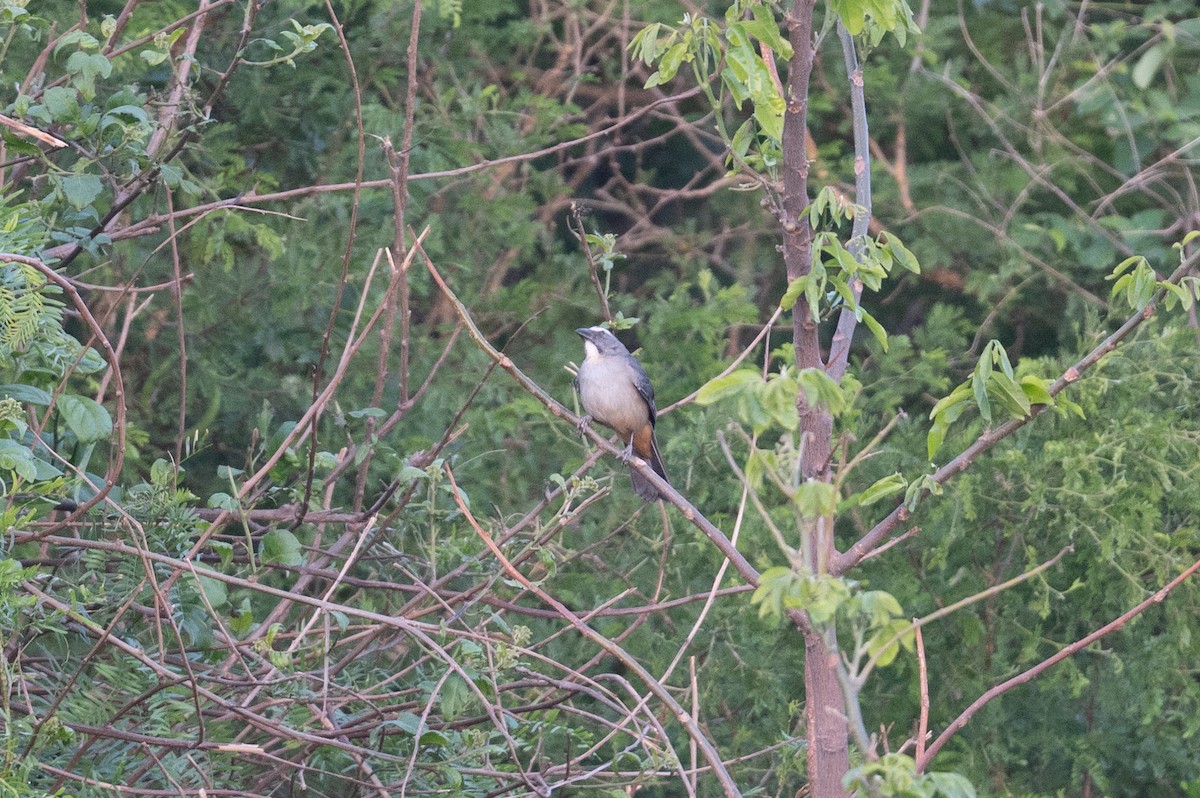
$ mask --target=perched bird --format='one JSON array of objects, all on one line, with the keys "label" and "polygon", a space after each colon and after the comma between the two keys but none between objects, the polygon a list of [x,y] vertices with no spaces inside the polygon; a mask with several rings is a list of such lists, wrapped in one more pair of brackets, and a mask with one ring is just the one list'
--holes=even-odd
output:
[{"label": "perched bird", "polygon": [[[668,479],[658,449],[654,433],[657,412],[651,383],[644,369],[612,332],[599,326],[575,330],[584,340],[585,358],[579,368],[575,385],[588,418],[594,419],[617,433],[627,445],[626,458],[635,453],[649,464],[664,480]],[[633,470],[630,475],[634,492],[645,501],[656,501],[662,498],[658,490],[638,471]]]}]

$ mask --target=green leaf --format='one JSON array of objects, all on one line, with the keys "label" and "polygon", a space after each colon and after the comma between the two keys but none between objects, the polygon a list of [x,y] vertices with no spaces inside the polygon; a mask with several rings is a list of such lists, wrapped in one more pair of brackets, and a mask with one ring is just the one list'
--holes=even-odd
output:
[{"label": "green leaf", "polygon": [[474,696],[463,678],[456,673],[450,675],[443,684],[440,700],[442,712],[445,718],[452,721],[462,715],[469,706],[474,705]]},{"label": "green leaf", "polygon": [[898,471],[878,480],[859,495],[857,504],[861,506],[868,506],[889,497],[903,492],[909,483]]},{"label": "green leaf", "polygon": [[419,743],[423,747],[435,746],[437,747],[448,748],[451,744],[450,738],[441,731],[434,730],[430,730],[425,732],[420,736]]},{"label": "green leaf", "polygon": [[153,49],[146,49],[139,52],[139,57],[150,66],[157,66],[167,60],[170,52],[166,51]]},{"label": "green leaf", "polygon": [[686,61],[691,60],[687,42],[681,41],[668,48],[661,57],[658,70],[652,74],[643,88],[650,88],[667,82],[674,78],[680,66]]},{"label": "green leaf", "polygon": [[804,275],[794,280],[790,281],[788,286],[779,303],[780,308],[785,311],[790,310],[795,305],[799,298],[806,290],[807,283],[809,282],[811,275]]},{"label": "green leaf", "polygon": [[877,658],[877,665],[884,668],[893,661],[898,654],[901,645],[911,649],[914,634],[908,621],[901,619],[896,619],[879,628],[867,642],[868,653]]},{"label": "green leaf", "polygon": [[860,593],[855,599],[861,614],[867,617],[871,626],[878,627],[902,616],[904,611],[898,600],[888,592],[879,590],[871,590]]},{"label": "green leaf", "polygon": [[749,151],[755,139],[755,127],[751,119],[746,119],[739,127],[732,138],[730,146],[731,153],[738,158],[744,159]]},{"label": "green leaf", "polygon": [[711,380],[698,390],[695,401],[701,405],[710,405],[722,399],[740,394],[754,386],[763,384],[763,380],[758,371],[747,369],[738,369],[731,373]]},{"label": "green leaf", "polygon": [[209,605],[215,609],[222,607],[227,603],[228,599],[227,590],[225,584],[218,580],[202,575],[197,575],[198,581],[201,589]]},{"label": "green leaf", "polygon": [[248,597],[242,603],[238,610],[228,622],[231,631],[240,638],[245,636],[254,626],[254,617],[250,605]]},{"label": "green leaf", "polygon": [[1157,276],[1147,264],[1144,269],[1140,268],[1135,272],[1133,284],[1129,297],[1130,304],[1136,310],[1140,311],[1148,305],[1157,287]]},{"label": "green leaf", "polygon": [[992,372],[986,348],[984,356],[980,358],[975,368],[971,382],[972,391],[976,404],[985,423],[989,425],[992,421],[991,408],[988,392],[989,378]]},{"label": "green leaf", "polygon": [[841,606],[851,597],[850,587],[845,580],[825,574],[821,574],[803,580],[799,585],[799,596],[794,599],[793,603],[798,602],[798,606],[806,611],[814,622],[820,624],[832,620]]},{"label": "green leaf", "polygon": [[238,510],[239,504],[236,498],[224,492],[215,492],[208,498],[207,505],[210,508],[233,512]]},{"label": "green leaf", "polygon": [[794,430],[799,426],[799,415],[796,403],[799,387],[796,380],[787,374],[772,375],[765,385],[760,382],[755,391],[755,397],[760,405],[776,423],[785,429]]},{"label": "green leaf", "polygon": [[[754,19],[744,20],[740,23],[746,34],[764,44],[782,58],[786,60],[791,58],[793,52],[790,43],[782,36],[778,22],[767,4],[757,3],[750,8]],[[736,3],[726,14],[727,22],[736,12]]]},{"label": "green leaf", "polygon": [[108,365],[107,361],[100,354],[95,348],[88,347],[79,353],[76,369],[77,373],[84,374],[92,374],[104,370]]},{"label": "green leaf", "polygon": [[52,397],[50,393],[34,386],[22,384],[5,384],[0,386],[0,395],[12,398],[18,401],[43,406],[49,406]]},{"label": "green leaf", "polygon": [[87,174],[74,174],[61,179],[60,186],[63,195],[70,204],[77,210],[82,210],[90,205],[103,192],[103,184],[98,176]]},{"label": "green leaf", "polygon": [[112,71],[112,65],[108,58],[98,53],[87,53],[79,51],[72,54],[67,61],[67,71],[75,76],[73,81],[74,85],[78,88],[83,99],[90,101],[95,97],[95,83],[97,77],[104,78],[109,77]]},{"label": "green leaf", "polygon": [[970,781],[958,773],[946,772],[935,772],[922,775],[921,780],[927,783],[932,788],[933,794],[939,795],[945,798],[976,798],[976,792]]},{"label": "green leaf", "polygon": [[861,0],[837,0],[831,3],[831,8],[837,13],[846,29],[853,36],[857,36],[862,32],[866,17],[865,2]]},{"label": "green leaf", "polygon": [[1131,72],[1131,78],[1134,84],[1138,89],[1145,90],[1149,87],[1165,58],[1173,47],[1168,41],[1161,41],[1144,52]]},{"label": "green leaf", "polygon": [[426,480],[430,478],[429,473],[425,470],[409,465],[404,465],[396,478],[399,483],[403,484],[413,480]]},{"label": "green leaf", "polygon": [[759,618],[782,616],[784,609],[783,600],[797,579],[797,575],[789,568],[777,566],[766,569],[760,574],[759,585],[751,597],[751,604],[759,606]]},{"label": "green leaf", "polygon": [[967,400],[971,393],[967,383],[963,383],[957,387],[948,395],[939,400],[934,406],[929,415],[929,419],[934,419],[945,412],[949,408]]},{"label": "green leaf", "polygon": [[1166,292],[1165,303],[1168,310],[1174,309],[1175,304],[1179,303],[1184,310],[1190,310],[1193,304],[1193,298],[1190,292],[1182,286],[1167,281],[1159,282],[1159,287]]},{"label": "green leaf", "polygon": [[261,545],[261,556],[264,563],[277,563],[292,566],[302,565],[304,561],[301,546],[297,537],[290,530],[278,528],[270,531],[263,537]]},{"label": "green leaf", "polygon": [[75,29],[68,32],[58,39],[53,53],[56,59],[63,49],[73,46],[80,50],[94,50],[99,48],[100,43],[95,37],[83,30],[79,29]]},{"label": "green leaf", "polygon": [[932,461],[936,453],[941,447],[948,432],[952,420],[947,412],[946,414],[940,414],[935,420],[927,436],[927,458]]},{"label": "green leaf", "polygon": [[970,405],[968,403],[972,393],[969,381],[960,385],[946,397],[938,401],[931,412],[930,417],[934,422],[929,433],[927,441],[927,449],[928,457],[932,461],[934,455],[941,446],[948,431],[950,425],[954,423]]},{"label": "green leaf", "polygon": [[111,417],[107,409],[90,398],[71,394],[63,394],[58,398],[57,407],[65,424],[72,430],[81,443],[87,443],[110,439],[114,430]]},{"label": "green leaf", "polygon": [[836,508],[836,492],[833,484],[812,480],[801,484],[796,488],[794,499],[798,510],[803,517],[813,519],[831,516]]},{"label": "green leaf", "polygon": [[1031,404],[1049,405],[1053,406],[1056,400],[1047,392],[1051,382],[1031,375],[1026,375],[1020,379],[1020,386],[1026,397]]},{"label": "green leaf", "polygon": [[627,49],[633,51],[635,57],[641,60],[645,65],[650,66],[656,61],[659,53],[659,33],[664,26],[660,23],[651,23],[638,32],[631,41]]},{"label": "green leaf", "polygon": [[1132,267],[1137,266],[1148,265],[1145,256],[1132,256],[1119,263],[1105,279],[1108,280],[1114,280],[1120,276]]},{"label": "green leaf", "polygon": [[212,550],[217,553],[220,558],[220,563],[222,568],[228,568],[231,563],[234,552],[234,548],[231,543],[224,541],[213,540],[208,544]]},{"label": "green leaf", "polygon": [[176,471],[173,463],[165,458],[157,458],[151,466],[150,473],[150,479],[152,484],[164,486],[174,486],[176,479]]},{"label": "green leaf", "polygon": [[1031,408],[1030,402],[1021,386],[1016,383],[1011,377],[1002,373],[993,372],[988,380],[989,394],[994,396],[1012,418],[1024,418],[1029,415]]},{"label": "green leaf", "polygon": [[36,459],[30,450],[18,442],[9,438],[0,438],[0,469],[15,473],[27,482],[38,481],[38,468]]},{"label": "green leaf", "polygon": [[43,96],[43,104],[55,122],[66,122],[74,120],[78,115],[79,111],[78,100],[78,93],[75,89],[61,86],[57,86],[46,89]]},{"label": "green leaf", "polygon": [[1006,352],[1002,345],[998,341],[994,341],[994,346],[992,350],[994,360],[1000,367],[1004,375],[1010,379],[1014,379],[1014,371]]},{"label": "green leaf", "polygon": [[782,137],[783,121],[786,104],[782,98],[775,94],[773,91],[769,94],[755,92],[754,98],[754,118],[763,134],[776,142],[780,141]]},{"label": "green leaf", "polygon": [[232,483],[245,473],[243,469],[227,465],[219,465],[216,470],[217,477],[224,483]]},{"label": "green leaf", "polygon": [[1081,419],[1085,419],[1086,417],[1082,407],[1079,404],[1064,397],[1060,394],[1055,400],[1054,406],[1059,415],[1064,416],[1069,412],[1074,414]]},{"label": "green leaf", "polygon": [[827,408],[835,416],[841,413],[846,405],[846,397],[840,386],[822,369],[809,367],[797,372],[796,381],[803,392],[807,403],[811,406],[819,406]]},{"label": "green leaf", "polygon": [[888,351],[888,334],[881,324],[876,320],[874,316],[862,309],[861,314],[862,319],[885,353]]},{"label": "green leaf", "polygon": [[932,495],[940,495],[943,491],[942,485],[935,480],[932,474],[927,474],[909,484],[905,497],[905,507],[910,511],[914,511],[926,492]]}]

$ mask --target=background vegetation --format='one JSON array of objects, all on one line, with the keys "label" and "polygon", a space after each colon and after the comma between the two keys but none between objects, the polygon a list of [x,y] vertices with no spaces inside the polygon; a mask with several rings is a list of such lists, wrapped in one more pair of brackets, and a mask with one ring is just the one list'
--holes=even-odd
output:
[{"label": "background vegetation", "polygon": [[[878,242],[904,241],[920,272],[896,268],[862,299],[888,344],[864,328],[854,337],[833,430],[837,552],[882,530],[837,579],[814,580],[796,556],[807,494],[770,476],[797,456],[796,411],[808,409],[781,300],[795,282],[779,252],[783,219],[772,202],[787,161],[771,139],[770,80],[739,91],[719,70],[747,51],[789,78],[787,3],[581,2],[79,2],[0,0],[0,185],[0,475],[4,494],[0,573],[0,790],[6,795],[541,795],[569,791],[664,795],[839,794],[811,784],[803,635],[786,610],[800,610],[846,654],[842,677],[880,657],[843,707],[869,736],[852,740],[847,788],[863,795],[1200,796],[1200,594],[1186,578],[1200,566],[1200,353],[1190,233],[1200,220],[1200,23],[1193,3],[925,3],[886,25],[879,4],[819,3],[807,123],[808,199],[830,199],[817,227],[850,241],[853,205]],[[709,522],[637,501],[620,463],[575,429],[568,365],[583,355],[574,329],[609,318],[640,356],[660,397],[659,441],[674,486]],[[989,405],[969,388],[931,421],[937,402],[993,364],[1001,385],[1003,352],[1031,392],[1061,377],[1054,400]],[[875,8],[856,38],[869,123],[870,153],[855,152],[853,94],[833,18]],[[663,75],[673,54],[634,41],[652,23],[726,48]],[[792,310],[817,310],[827,353],[842,298],[822,293]],[[865,154],[874,183],[869,199],[854,178]],[[733,567],[715,543],[723,534],[745,558]],[[748,50],[728,32],[753,19]]]}]

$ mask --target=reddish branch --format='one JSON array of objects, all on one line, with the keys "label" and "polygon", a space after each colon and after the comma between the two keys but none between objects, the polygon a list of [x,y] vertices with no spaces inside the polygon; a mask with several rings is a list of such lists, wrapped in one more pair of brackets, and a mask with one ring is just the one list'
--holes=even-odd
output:
[{"label": "reddish branch", "polygon": [[[581,419],[552,397],[539,385],[523,373],[510,358],[494,348],[476,325],[468,310],[445,281],[418,242],[416,250],[420,251],[429,272],[440,290],[453,307],[471,338],[481,350],[512,376],[527,392],[541,403],[555,416],[579,429]],[[628,464],[642,473],[667,500],[681,511],[686,519],[704,533],[730,561],[746,583],[754,585],[758,583],[759,573],[733,545],[728,537],[672,486],[660,477],[640,458],[632,455]],[[606,452],[618,458],[624,458],[624,450],[589,427],[583,427],[583,433]]]},{"label": "reddish branch", "polygon": [[[454,495],[460,510],[508,575],[549,606],[583,636],[614,657],[639,678],[650,692],[669,709],[677,722],[684,726],[691,741],[697,744],[721,785],[727,798],[740,798],[741,792],[724,766],[719,753],[697,721],[639,661],[615,643],[592,629],[583,620],[555,598],[530,581],[510,563],[493,539],[478,523],[463,500],[461,491],[455,490]],[[447,468],[447,473],[453,485],[453,473]]]},{"label": "reddish branch", "polygon": [[917,760],[917,772],[923,771],[949,739],[966,725],[975,714],[988,703],[1012,689],[1036,678],[1044,671],[1084,649],[1092,643],[1121,628],[1132,619],[1154,605],[1163,602],[1172,591],[1200,569],[1200,559],[1148,598],[1109,623],[1059,651],[1054,655],[1021,673],[991,688],[980,696],[949,725]]},{"label": "reddish branch", "polygon": [[[1143,310],[1131,316],[1114,332],[1056,379],[1048,389],[1050,396],[1056,396],[1112,351],[1144,322],[1153,316],[1166,291],[1160,288]],[[984,432],[960,454],[933,473],[932,478],[938,485],[943,484],[968,468],[981,456],[1047,410],[1049,405],[1034,405],[1029,415],[1019,419],[1012,419]],[[906,520],[910,514],[903,500],[894,510],[834,561],[831,572],[835,574],[844,574],[883,544],[899,524]],[[1200,263],[1200,250],[1185,259],[1166,281],[1175,284]]]}]

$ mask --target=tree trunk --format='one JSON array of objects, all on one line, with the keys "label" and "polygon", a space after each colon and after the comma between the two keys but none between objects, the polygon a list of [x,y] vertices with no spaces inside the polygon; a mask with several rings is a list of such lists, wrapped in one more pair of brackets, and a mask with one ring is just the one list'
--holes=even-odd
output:
[{"label": "tree trunk", "polygon": [[810,627],[806,632],[805,681],[806,699],[805,703],[808,775],[812,798],[844,798],[848,795],[842,786],[842,780],[849,768],[847,733],[843,698],[835,672],[836,654],[829,651],[822,640],[818,631]]},{"label": "tree trunk", "polygon": [[[812,231],[803,212],[809,203],[807,181],[809,170],[806,147],[807,101],[814,55],[813,32],[814,0],[795,0],[786,17],[789,41],[794,51],[789,68],[782,143],[783,163],[783,191],[782,202],[783,254],[789,282],[811,271]],[[836,652],[831,652],[813,624],[802,624],[806,645],[805,668],[807,759],[811,798],[845,798],[842,780],[849,768],[848,742],[844,703],[836,673]],[[829,481],[832,444],[832,418],[826,410],[806,405],[802,394],[797,403],[800,416],[801,478]],[[824,368],[818,326],[803,298],[793,309],[793,335],[797,368]],[[808,533],[811,541],[809,566],[814,573],[826,570],[833,554],[833,518],[818,519]]]}]

